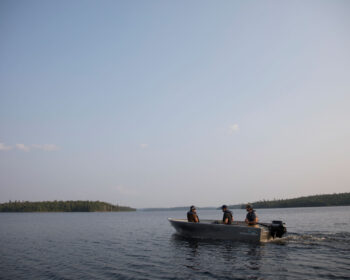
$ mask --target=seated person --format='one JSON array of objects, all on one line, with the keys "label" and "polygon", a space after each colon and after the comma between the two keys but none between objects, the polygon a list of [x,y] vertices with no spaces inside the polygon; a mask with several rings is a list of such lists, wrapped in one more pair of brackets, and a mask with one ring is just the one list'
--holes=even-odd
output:
[{"label": "seated person", "polygon": [[232,224],[233,220],[233,215],[231,211],[229,210],[228,209],[226,205],[223,205],[221,208],[224,214],[223,215],[223,223],[226,224]]},{"label": "seated person", "polygon": [[258,222],[258,218],[256,214],[255,215],[255,210],[253,210],[252,206],[248,204],[247,206],[246,204],[246,209],[248,213],[247,212],[246,218],[245,220],[246,224],[251,225],[256,225]]},{"label": "seated person", "polygon": [[196,212],[196,208],[195,206],[191,206],[190,209],[191,210],[187,212],[187,216],[188,222],[192,222],[197,223],[199,222],[199,220],[198,216]]}]

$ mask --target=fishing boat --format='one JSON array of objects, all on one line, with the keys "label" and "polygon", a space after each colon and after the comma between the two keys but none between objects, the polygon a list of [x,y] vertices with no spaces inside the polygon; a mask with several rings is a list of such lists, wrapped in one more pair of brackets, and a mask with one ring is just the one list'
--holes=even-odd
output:
[{"label": "fishing boat", "polygon": [[242,221],[235,221],[230,225],[224,224],[220,221],[214,220],[202,220],[198,223],[189,222],[184,219],[180,219],[168,218],[169,222],[175,229],[177,233],[185,237],[204,239],[215,239],[239,241],[254,242],[265,242],[276,238],[280,238],[287,232],[285,225],[282,221],[274,221],[271,223],[258,223],[257,225],[251,226]]}]

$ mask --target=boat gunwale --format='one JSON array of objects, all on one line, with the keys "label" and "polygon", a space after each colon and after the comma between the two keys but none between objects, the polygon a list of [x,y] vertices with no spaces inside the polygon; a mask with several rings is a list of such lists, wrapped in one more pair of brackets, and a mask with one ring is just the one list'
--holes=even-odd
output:
[{"label": "boat gunwale", "polygon": [[[212,227],[221,226],[232,226],[237,227],[254,229],[259,230],[257,229],[263,230],[267,230],[268,226],[268,224],[264,223],[257,223],[258,227],[254,226],[248,225],[243,221],[234,221],[233,224],[223,224],[220,220],[208,219],[203,219],[199,222],[198,223],[190,222],[185,219],[168,218],[168,221],[171,222],[185,224],[191,224],[197,226],[214,226]],[[204,223],[204,221],[211,222],[213,223]],[[219,223],[214,223],[217,222]]]}]

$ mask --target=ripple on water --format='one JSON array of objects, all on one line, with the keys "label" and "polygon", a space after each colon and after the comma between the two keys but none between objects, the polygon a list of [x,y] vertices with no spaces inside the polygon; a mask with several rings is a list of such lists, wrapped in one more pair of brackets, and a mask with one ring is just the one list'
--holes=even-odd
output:
[{"label": "ripple on water", "polygon": [[[54,214],[0,215],[0,251],[0,279],[154,279],[331,279],[348,279],[349,272],[350,228],[345,224],[334,227],[334,221],[327,227],[323,221],[322,228],[312,227],[313,231],[304,231],[308,227],[298,224],[306,219],[312,219],[317,226],[317,220],[311,208],[300,218],[301,209],[296,212],[285,210],[287,222],[293,230],[284,238],[263,244],[249,244],[226,241],[201,240],[187,239],[176,235],[166,219],[169,216],[181,216],[183,212],[165,213],[160,212],[146,213],[97,213]],[[342,209],[331,209],[329,216],[334,215],[334,219],[349,212]],[[330,228],[335,229],[335,232],[325,232]],[[273,216],[273,210],[269,210],[268,214]],[[213,217],[217,212],[209,212]]]}]

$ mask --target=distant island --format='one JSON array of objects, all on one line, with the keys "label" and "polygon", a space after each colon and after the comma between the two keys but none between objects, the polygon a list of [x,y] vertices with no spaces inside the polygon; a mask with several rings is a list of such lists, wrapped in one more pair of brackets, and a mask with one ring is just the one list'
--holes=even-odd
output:
[{"label": "distant island", "polygon": [[132,211],[136,211],[136,209],[129,207],[125,206],[113,205],[109,203],[97,201],[44,201],[40,202],[18,201],[10,202],[0,204],[0,212],[111,212]]},{"label": "distant island", "polygon": [[[266,200],[258,201],[250,203],[255,208],[285,208],[308,207],[314,207],[337,206],[350,206],[350,193],[340,193],[336,194],[332,194],[314,195],[295,198],[289,199],[282,199]],[[138,209],[138,211],[188,211],[190,206],[191,205],[186,206],[177,207],[159,208],[148,208]],[[245,209],[246,204],[240,203],[242,204],[228,205],[228,208],[233,209]],[[222,207],[197,207],[198,209],[203,210],[220,210]]]},{"label": "distant island", "polygon": [[[252,204],[254,208],[281,208],[304,207],[312,207],[335,206],[350,206],[350,193],[340,193],[338,194],[328,194],[307,196],[289,199],[285,199],[265,200],[254,202]],[[230,205],[229,208],[237,208],[237,205]],[[245,209],[245,204],[241,204],[241,209]]]},{"label": "distant island", "polygon": [[[138,211],[175,211],[179,210],[184,211],[188,211],[190,207],[191,206],[182,206],[180,207],[159,208],[146,208],[138,209]],[[197,207],[198,209],[200,208],[202,210],[214,210],[218,208],[216,207]]]}]

